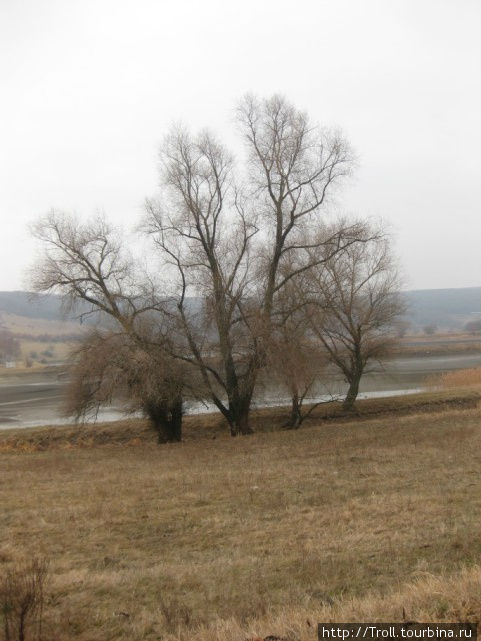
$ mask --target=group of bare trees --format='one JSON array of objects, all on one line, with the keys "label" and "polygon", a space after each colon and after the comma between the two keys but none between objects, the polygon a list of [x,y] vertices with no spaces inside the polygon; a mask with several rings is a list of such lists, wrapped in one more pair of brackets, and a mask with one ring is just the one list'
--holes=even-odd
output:
[{"label": "group of bare trees", "polygon": [[345,408],[353,407],[361,378],[369,362],[382,356],[390,339],[390,328],[402,309],[388,240],[382,231],[364,222],[328,221],[326,205],[334,191],[351,172],[354,160],[350,147],[339,132],[316,128],[304,114],[278,95],[263,101],[248,95],[237,109],[237,121],[245,144],[245,165],[241,173],[233,157],[215,136],[205,131],[196,136],[181,128],[174,129],[161,147],[161,189],[159,197],[148,201],[140,230],[151,239],[159,267],[154,275],[143,273],[115,231],[101,217],[86,225],[65,214],[52,212],[37,223],[33,232],[42,242],[45,256],[35,270],[35,290],[60,292],[69,305],[88,304],[87,313],[96,313],[109,320],[88,337],[77,350],[69,398],[69,410],[80,416],[120,394],[151,418],[161,441],[180,440],[183,399],[209,399],[225,418],[232,435],[250,433],[249,413],[261,371],[279,382],[293,399],[289,425],[296,428],[304,418],[303,404],[322,369],[337,367],[350,385]]}]

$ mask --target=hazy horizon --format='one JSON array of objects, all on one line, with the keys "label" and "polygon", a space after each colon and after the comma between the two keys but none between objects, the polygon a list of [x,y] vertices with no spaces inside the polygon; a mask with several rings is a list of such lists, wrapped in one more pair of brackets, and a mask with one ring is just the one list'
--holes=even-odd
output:
[{"label": "hazy horizon", "polygon": [[480,286],[479,241],[481,234],[479,164],[481,85],[478,69],[481,47],[478,36],[481,7],[476,1],[374,1],[302,2],[226,3],[216,0],[158,3],[148,0],[133,2],[48,0],[43,2],[3,0],[0,7],[0,72],[5,96],[0,107],[1,155],[0,207],[3,245],[0,260],[0,291],[25,290],[25,273],[34,245],[27,232],[27,224],[53,207],[88,217],[100,209],[116,223],[131,227],[141,214],[143,201],[157,189],[157,150],[171,123],[180,120],[195,130],[207,125],[237,152],[238,148],[232,121],[235,103],[248,90],[264,97],[278,91],[309,114],[316,123],[341,128],[358,154],[359,166],[352,181],[340,192],[338,209],[359,216],[382,217],[393,232],[407,290]]}]

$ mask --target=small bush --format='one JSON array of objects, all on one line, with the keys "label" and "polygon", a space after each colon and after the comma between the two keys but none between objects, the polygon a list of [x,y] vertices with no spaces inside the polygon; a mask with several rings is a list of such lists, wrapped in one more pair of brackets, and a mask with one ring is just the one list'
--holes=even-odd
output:
[{"label": "small bush", "polygon": [[423,328],[424,333],[429,336],[430,336],[434,335],[437,331],[437,326],[433,324],[431,325],[427,325],[424,327]]},{"label": "small bush", "polygon": [[44,598],[44,587],[48,572],[48,563],[42,559],[33,559],[32,561],[23,565],[19,564],[3,572],[0,576],[0,614],[3,618],[4,636],[6,641],[41,641]]}]

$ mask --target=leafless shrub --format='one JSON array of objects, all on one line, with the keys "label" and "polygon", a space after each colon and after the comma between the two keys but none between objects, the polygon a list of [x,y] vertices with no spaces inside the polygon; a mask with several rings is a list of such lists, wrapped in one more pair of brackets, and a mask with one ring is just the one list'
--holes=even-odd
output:
[{"label": "leafless shrub", "polygon": [[277,300],[272,327],[268,343],[266,356],[268,369],[270,375],[278,385],[288,393],[291,400],[291,408],[289,417],[285,424],[286,428],[297,429],[320,403],[312,403],[305,407],[305,403],[326,366],[327,360],[325,351],[309,330],[308,321],[302,299],[297,294],[297,289],[288,284]]},{"label": "leafless shrub", "polygon": [[40,640],[42,633],[42,624],[44,600],[44,588],[48,573],[48,564],[46,560],[37,558],[25,564],[19,564],[5,571],[0,578],[0,612],[3,618],[4,636],[6,641],[25,641]]},{"label": "leafless shrub", "polygon": [[181,361],[169,358],[164,349],[154,344],[149,344],[146,336],[144,344],[134,340],[124,332],[118,333],[98,330],[90,333],[73,353],[65,401],[65,414],[74,416],[79,420],[83,420],[90,415],[96,416],[101,406],[111,404],[114,399],[120,400],[128,411],[142,411],[149,419],[158,436],[159,443],[181,440],[182,432],[183,396],[186,389],[186,367]]}]

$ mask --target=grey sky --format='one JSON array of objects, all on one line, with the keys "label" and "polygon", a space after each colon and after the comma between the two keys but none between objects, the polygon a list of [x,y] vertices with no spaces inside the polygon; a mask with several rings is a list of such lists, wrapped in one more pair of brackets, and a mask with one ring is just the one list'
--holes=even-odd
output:
[{"label": "grey sky", "polygon": [[263,95],[280,92],[322,124],[340,126],[358,153],[361,164],[350,187],[343,191],[342,204],[347,211],[369,216],[382,216],[393,228],[408,288],[476,286],[480,284],[481,188],[479,155],[481,147],[481,3],[476,0],[302,0],[247,0],[241,3],[218,0],[81,0],[0,0],[0,75],[2,94],[0,105],[0,212],[1,219],[0,290],[25,288],[24,275],[33,247],[26,230],[27,223],[53,206],[87,216],[102,208],[110,218],[130,226],[138,219],[144,198],[157,190],[156,159],[159,142],[172,121],[180,120],[195,128],[208,125],[232,142],[232,111],[237,100],[248,90]]}]

